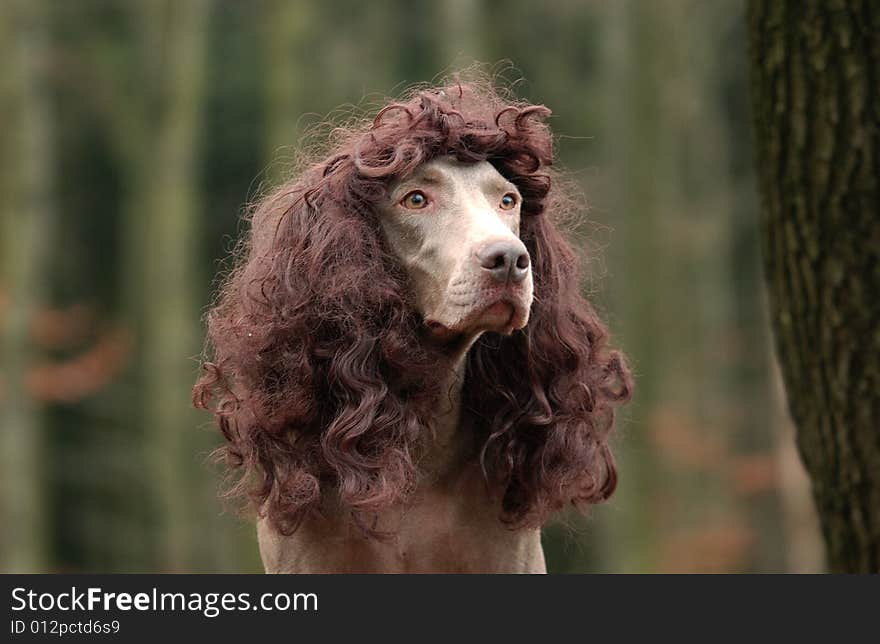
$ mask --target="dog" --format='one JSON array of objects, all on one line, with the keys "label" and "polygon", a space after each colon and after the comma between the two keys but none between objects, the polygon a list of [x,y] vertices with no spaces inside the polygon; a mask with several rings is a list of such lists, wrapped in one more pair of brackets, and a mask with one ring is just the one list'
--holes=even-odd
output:
[{"label": "dog", "polygon": [[576,257],[555,221],[571,209],[553,168],[553,137],[546,122],[550,109],[516,100],[481,80],[418,89],[380,109],[372,120],[334,132],[328,151],[305,163],[295,177],[259,202],[250,213],[250,228],[206,318],[208,352],[192,395],[196,406],[213,412],[225,441],[218,453],[238,476],[228,494],[248,497],[256,513],[260,553],[267,572],[546,572],[540,529],[552,516],[570,506],[582,509],[609,498],[618,478],[609,443],[616,408],[631,398],[632,380],[621,352],[609,348],[607,329],[581,294]]}]

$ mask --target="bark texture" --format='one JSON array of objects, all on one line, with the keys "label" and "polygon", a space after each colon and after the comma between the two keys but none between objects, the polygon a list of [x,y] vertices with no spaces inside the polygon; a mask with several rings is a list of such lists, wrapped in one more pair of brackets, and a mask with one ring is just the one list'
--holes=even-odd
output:
[{"label": "bark texture", "polygon": [[790,410],[798,429],[798,447],[809,474],[827,548],[828,566],[834,572],[880,572],[880,293],[880,3],[875,0],[777,2],[773,0],[752,0],[748,5],[752,96],[762,202],[761,235],[770,309]]}]

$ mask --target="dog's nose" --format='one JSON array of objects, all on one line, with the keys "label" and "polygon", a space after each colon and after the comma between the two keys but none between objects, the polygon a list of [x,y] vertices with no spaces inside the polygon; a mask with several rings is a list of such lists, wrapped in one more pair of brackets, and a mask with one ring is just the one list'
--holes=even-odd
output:
[{"label": "dog's nose", "polygon": [[481,267],[490,273],[493,279],[499,282],[505,283],[509,281],[520,282],[527,276],[530,262],[528,253],[522,242],[503,240],[489,243],[478,250],[476,255]]}]

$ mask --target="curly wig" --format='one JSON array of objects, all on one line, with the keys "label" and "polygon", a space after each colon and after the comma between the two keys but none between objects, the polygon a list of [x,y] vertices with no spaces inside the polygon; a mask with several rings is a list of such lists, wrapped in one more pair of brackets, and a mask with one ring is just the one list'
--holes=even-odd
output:
[{"label": "curly wig", "polygon": [[608,348],[606,328],[580,293],[576,257],[558,229],[554,208],[567,203],[554,183],[552,134],[544,121],[551,110],[511,99],[483,81],[412,90],[405,99],[386,105],[370,120],[334,130],[329,152],[306,161],[298,175],[255,205],[250,214],[250,229],[206,319],[208,355],[193,392],[195,405],[212,411],[225,440],[220,455],[241,474],[229,493],[248,496],[281,534],[291,534],[303,519],[329,501],[367,530],[380,511],[406,499],[418,481],[420,456],[432,437],[432,417],[443,377],[438,365],[451,364],[442,347],[427,341],[423,321],[411,304],[405,275],[381,237],[375,206],[392,181],[405,177],[421,164],[443,154],[466,162],[487,161],[517,186],[523,196],[521,238],[531,256],[536,293],[527,327],[508,336],[484,333],[467,353],[460,420],[474,441],[472,453],[480,462],[489,491],[501,500],[501,519],[513,527],[542,525],[551,514],[570,505],[581,507],[607,499],[618,479],[608,442],[616,407],[630,397],[631,379],[621,354]]}]

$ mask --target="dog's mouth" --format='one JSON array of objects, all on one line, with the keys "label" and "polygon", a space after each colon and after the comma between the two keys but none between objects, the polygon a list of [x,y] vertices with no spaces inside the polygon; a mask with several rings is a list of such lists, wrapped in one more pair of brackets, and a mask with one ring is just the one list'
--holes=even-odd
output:
[{"label": "dog's mouth", "polygon": [[495,327],[506,328],[512,320],[515,313],[515,309],[513,305],[506,301],[499,301],[489,306],[478,315],[478,320],[483,323]]},{"label": "dog's mouth", "polygon": [[431,338],[438,342],[445,343],[453,342],[464,336],[469,336],[485,331],[502,333],[508,335],[514,331],[524,327],[527,321],[527,312],[522,306],[508,299],[504,298],[486,304],[471,311],[455,324],[448,326],[437,321],[428,319],[425,323]]}]

